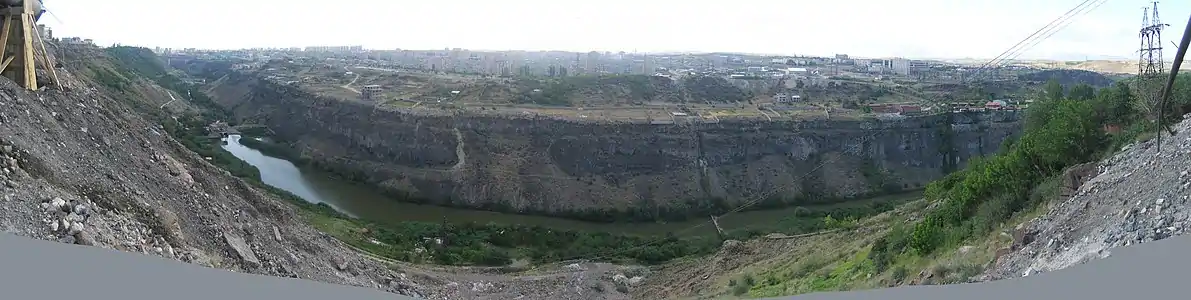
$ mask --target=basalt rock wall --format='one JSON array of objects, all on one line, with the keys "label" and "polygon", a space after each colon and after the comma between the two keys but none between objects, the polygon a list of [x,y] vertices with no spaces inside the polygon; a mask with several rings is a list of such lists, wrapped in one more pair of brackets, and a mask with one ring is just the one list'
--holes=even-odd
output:
[{"label": "basalt rock wall", "polygon": [[914,117],[899,120],[775,122],[724,120],[715,124],[670,125],[576,122],[562,120],[430,114],[381,110],[368,103],[319,97],[292,86],[266,81],[251,74],[233,74],[209,92],[240,121],[266,125],[308,160],[317,164],[355,173],[359,179],[382,188],[440,204],[561,215],[604,214],[611,212],[698,213],[758,200],[766,206],[855,197],[878,192],[918,189],[973,157],[997,152],[1002,142],[1020,131],[1020,113],[1007,111]]}]

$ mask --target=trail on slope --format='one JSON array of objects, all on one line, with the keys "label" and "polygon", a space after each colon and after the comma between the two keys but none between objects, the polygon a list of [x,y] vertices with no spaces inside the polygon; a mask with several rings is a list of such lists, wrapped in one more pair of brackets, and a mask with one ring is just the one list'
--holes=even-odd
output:
[{"label": "trail on slope", "polygon": [[[360,77],[359,73],[353,73],[355,76],[350,82],[342,86],[341,87],[356,93],[360,93],[360,91],[359,90],[352,87],[350,87],[356,83]],[[344,68],[347,72],[351,72],[350,68],[345,67]]]},{"label": "trail on slope", "polygon": [[452,129],[456,139],[456,147],[455,151],[457,156],[457,163],[451,169],[457,170],[461,169],[466,166],[466,156],[464,140],[462,132],[456,127]]}]

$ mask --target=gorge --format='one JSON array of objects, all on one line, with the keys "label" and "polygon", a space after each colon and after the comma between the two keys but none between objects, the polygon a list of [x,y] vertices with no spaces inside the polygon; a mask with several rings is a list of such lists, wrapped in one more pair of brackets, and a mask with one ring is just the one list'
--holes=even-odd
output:
[{"label": "gorge", "polygon": [[723,119],[719,122],[676,125],[582,122],[537,118],[519,118],[384,110],[366,102],[325,97],[248,73],[233,72],[207,92],[239,122],[268,126],[276,147],[296,159],[377,188],[402,201],[458,207],[565,217],[596,221],[622,221],[678,220],[726,211],[743,204],[756,203],[755,209],[822,204],[849,199],[918,189],[975,157],[996,152],[1004,141],[1020,131],[1020,111],[1000,111],[939,114],[895,120],[765,121]]}]

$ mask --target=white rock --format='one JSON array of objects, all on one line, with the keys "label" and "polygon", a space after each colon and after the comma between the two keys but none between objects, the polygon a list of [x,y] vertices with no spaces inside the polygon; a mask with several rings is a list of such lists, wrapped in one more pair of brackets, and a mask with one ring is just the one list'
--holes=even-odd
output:
[{"label": "white rock", "polygon": [[60,209],[66,205],[67,205],[67,202],[63,199],[59,197],[55,197],[49,202],[50,206],[56,209]]},{"label": "white rock", "polygon": [[[636,276],[629,279],[629,284],[631,285],[635,285],[643,281],[645,279],[641,276]],[[872,275],[873,274],[869,274],[870,279]]]},{"label": "white rock", "polygon": [[613,281],[619,283],[625,283],[627,282],[629,278],[622,274],[617,274],[613,276]]},{"label": "white rock", "polygon": [[964,254],[965,254],[971,251],[974,247],[972,246],[963,246],[958,249],[959,253]]},{"label": "white rock", "polygon": [[73,222],[69,228],[69,229],[68,233],[72,235],[76,234],[84,230],[84,226],[82,222]]}]

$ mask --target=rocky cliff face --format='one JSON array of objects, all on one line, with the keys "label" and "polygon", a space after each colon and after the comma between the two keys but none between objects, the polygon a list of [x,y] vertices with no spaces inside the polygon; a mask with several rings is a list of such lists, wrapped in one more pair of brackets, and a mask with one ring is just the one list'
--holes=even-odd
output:
[{"label": "rocky cliff face", "polygon": [[789,122],[724,121],[715,124],[675,125],[577,123],[557,120],[462,116],[432,116],[380,110],[371,105],[318,97],[289,86],[278,85],[240,73],[210,91],[218,103],[233,112],[240,120],[268,125],[280,139],[292,143],[303,157],[317,163],[360,173],[366,181],[391,191],[399,191],[443,204],[567,215],[620,212],[703,212],[756,200],[772,205],[859,196],[876,191],[915,189],[942,176],[949,167],[960,166],[971,157],[996,152],[1003,141],[1019,131],[1019,114],[1008,112],[910,118],[898,121],[845,121]]}]

